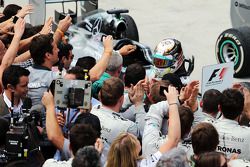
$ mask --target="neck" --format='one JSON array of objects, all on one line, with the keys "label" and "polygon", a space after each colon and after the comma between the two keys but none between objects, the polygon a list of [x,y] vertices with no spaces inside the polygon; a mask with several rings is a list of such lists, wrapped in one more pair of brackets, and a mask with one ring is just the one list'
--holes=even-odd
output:
[{"label": "neck", "polygon": [[118,113],[120,111],[120,107],[117,105],[113,106],[109,106],[103,105],[103,107],[105,107],[113,111]]},{"label": "neck", "polygon": [[[7,90],[4,91],[8,99],[11,101],[11,91]],[[15,94],[14,96],[14,105],[17,106],[19,104],[20,100],[20,98],[15,97]]]},{"label": "neck", "polygon": [[46,62],[46,61],[42,64],[40,65],[46,67],[50,69],[51,69],[53,65],[49,62]]},{"label": "neck", "polygon": [[209,113],[203,110],[203,112],[215,118],[216,118],[216,117],[218,113],[217,111],[216,113],[214,112]]}]

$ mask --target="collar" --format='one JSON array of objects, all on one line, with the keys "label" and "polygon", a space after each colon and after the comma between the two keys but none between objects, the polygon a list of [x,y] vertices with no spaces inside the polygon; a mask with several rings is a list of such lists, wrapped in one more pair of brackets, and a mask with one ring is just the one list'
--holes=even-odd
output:
[{"label": "collar", "polygon": [[[5,102],[9,109],[10,107],[11,109],[11,102],[6,95],[5,91],[3,94],[4,103]],[[18,105],[16,106],[14,106],[14,112],[20,112],[21,110],[21,108],[23,104],[22,100],[20,98],[20,101]]]},{"label": "collar", "polygon": [[34,64],[32,67],[36,69],[44,70],[51,71],[51,69],[47,67],[40,65]]},{"label": "collar", "polygon": [[107,107],[106,107],[101,104],[99,105],[98,106],[97,104],[96,109],[103,111],[101,112],[106,112],[112,114],[112,113],[116,113],[116,112]]},{"label": "collar", "polygon": [[239,125],[239,123],[237,121],[228,119],[222,116],[223,117],[219,119],[218,122],[230,124],[235,125]]},{"label": "collar", "polygon": [[105,77],[110,78],[112,76],[106,72],[104,72],[103,75]]},{"label": "collar", "polygon": [[216,120],[216,118],[215,118],[211,115],[205,112],[202,112],[205,117],[212,118],[210,119]]}]

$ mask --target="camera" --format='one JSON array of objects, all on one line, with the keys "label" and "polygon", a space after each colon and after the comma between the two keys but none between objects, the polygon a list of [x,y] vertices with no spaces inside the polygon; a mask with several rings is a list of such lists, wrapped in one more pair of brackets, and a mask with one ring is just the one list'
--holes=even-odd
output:
[{"label": "camera", "polygon": [[5,162],[5,163],[16,160],[25,160],[29,158],[29,156],[37,151],[40,151],[39,142],[40,141],[37,134],[36,128],[33,128],[38,125],[36,122],[41,119],[40,112],[34,111],[29,113],[23,113],[18,119],[16,118],[13,124],[10,125],[10,129],[6,134],[5,152],[2,153],[0,158],[1,160],[0,161],[1,163]]},{"label": "camera", "polygon": [[90,109],[91,105],[91,85],[92,85],[91,81],[83,80],[67,80],[60,78],[61,79],[56,79],[54,83],[55,84],[54,93],[54,97],[55,105],[60,108],[73,108]]}]

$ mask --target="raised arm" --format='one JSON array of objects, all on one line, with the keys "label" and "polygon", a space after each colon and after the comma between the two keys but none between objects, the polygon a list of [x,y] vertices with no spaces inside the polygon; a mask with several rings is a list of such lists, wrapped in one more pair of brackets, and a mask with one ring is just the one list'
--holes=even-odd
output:
[{"label": "raised arm", "polygon": [[51,17],[47,20],[46,21],[41,31],[38,33],[28,38],[21,40],[19,46],[19,51],[23,52],[29,50],[29,47],[31,42],[34,37],[42,34],[49,34],[51,32],[52,20],[53,22],[52,17]]},{"label": "raised arm", "polygon": [[243,89],[244,99],[244,112],[247,118],[250,120],[250,93],[249,89],[248,89],[244,87]]},{"label": "raised arm", "polygon": [[63,149],[64,141],[64,137],[57,120],[55,109],[55,106],[53,96],[51,93],[52,92],[44,92],[43,99],[42,97],[42,102],[46,109],[46,130],[48,138],[57,148],[61,150]]},{"label": "raised arm", "polygon": [[104,51],[101,58],[93,68],[91,68],[89,72],[90,78],[91,81],[95,81],[99,79],[106,69],[108,65],[111,55],[112,57],[113,45],[113,39],[111,35],[108,36],[103,38]]},{"label": "raised arm", "polygon": [[[22,19],[27,15],[31,13],[32,13],[33,9],[33,6],[30,4],[27,5],[23,7],[22,8],[15,16],[19,18],[23,18]],[[0,23],[0,29],[4,27],[11,22],[13,22],[13,18],[11,18],[5,21]]]},{"label": "raised arm", "polygon": [[70,16],[71,15],[67,15],[65,18],[59,21],[58,26],[55,32],[54,31],[54,36],[53,36],[55,43],[57,43],[61,41],[64,36],[64,34],[68,29],[71,24],[71,20],[72,20]]},{"label": "raised arm", "polygon": [[159,150],[162,153],[164,153],[177,146],[178,143],[181,137],[181,128],[179,115],[178,108],[178,102],[177,104],[178,98],[178,92],[175,87],[169,86],[168,91],[167,93],[164,89],[164,94],[166,95],[169,106],[169,119],[168,136],[168,140],[162,145],[161,146]]},{"label": "raised arm", "polygon": [[25,26],[25,22],[24,19],[19,18],[14,27],[14,29],[15,33],[11,43],[3,58],[2,62],[0,66],[0,82],[2,87],[2,76],[3,72],[6,68],[12,64],[17,54],[18,49],[20,40],[23,34]]}]

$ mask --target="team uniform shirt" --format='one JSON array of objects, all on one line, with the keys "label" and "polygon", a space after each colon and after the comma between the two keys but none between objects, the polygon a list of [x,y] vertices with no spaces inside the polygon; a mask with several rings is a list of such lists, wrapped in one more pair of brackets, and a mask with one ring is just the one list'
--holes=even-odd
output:
[{"label": "team uniform shirt", "polygon": [[[159,150],[160,146],[164,144],[168,140],[168,136],[162,135],[161,131],[164,119],[164,116],[170,111],[168,110],[169,106],[166,101],[163,101],[152,105],[151,106],[145,118],[146,121],[143,135],[142,144],[142,152],[145,157],[149,156],[153,153]],[[193,154],[191,143],[190,141],[186,140],[179,142],[177,147],[178,147],[184,150],[189,154]]]},{"label": "team uniform shirt", "polygon": [[49,69],[49,68],[37,65],[34,65],[31,67],[26,68],[30,71],[28,88],[29,88],[28,92],[28,96],[32,99],[32,105],[34,105],[41,104],[41,100],[44,92],[46,92],[50,86],[53,80],[58,78],[59,76],[59,72],[54,72]]},{"label": "team uniform shirt", "polygon": [[218,113],[216,117],[216,118],[209,114],[202,111],[202,108],[198,107],[200,108],[195,112],[194,111],[194,116],[193,127],[202,122],[212,123],[212,124],[218,119],[221,117],[221,113],[219,111]]},{"label": "team uniform shirt", "polygon": [[143,134],[145,124],[145,120],[146,112],[143,104],[140,105],[135,107],[136,106],[132,104],[129,98],[128,91],[126,88],[124,91],[124,99],[123,103],[122,108],[118,114],[125,118],[130,120],[131,121],[132,121],[139,125],[138,126],[140,131],[140,136],[144,135]]},{"label": "team uniform shirt", "polygon": [[58,161],[54,159],[50,159],[46,160],[44,164],[43,163],[43,167],[71,167],[72,165],[71,166],[73,159],[74,158],[71,158],[67,161]]},{"label": "team uniform shirt", "polygon": [[221,118],[223,119],[218,120],[213,124],[217,130],[219,134],[219,144],[217,147],[217,151],[225,153],[228,159],[229,158],[230,158],[232,154],[236,153],[239,154],[239,158],[242,159],[250,160],[250,127],[240,126],[237,121],[231,120],[225,118]]},{"label": "team uniform shirt", "polygon": [[157,152],[147,158],[145,158],[139,161],[137,161],[137,167],[155,167],[160,158],[161,158],[162,154],[160,151],[157,151]]},{"label": "team uniform shirt", "polygon": [[231,160],[227,163],[231,166],[229,167],[250,167],[250,161],[245,160],[241,159],[236,159],[235,160]]},{"label": "team uniform shirt", "polygon": [[128,132],[138,137],[139,135],[139,129],[137,124],[129,120],[124,118],[117,113],[105,107],[98,105],[100,106],[93,107],[91,111],[91,113],[95,115],[99,118],[101,126],[101,138],[105,141],[106,141],[110,146],[112,142],[120,133],[124,132]]}]

